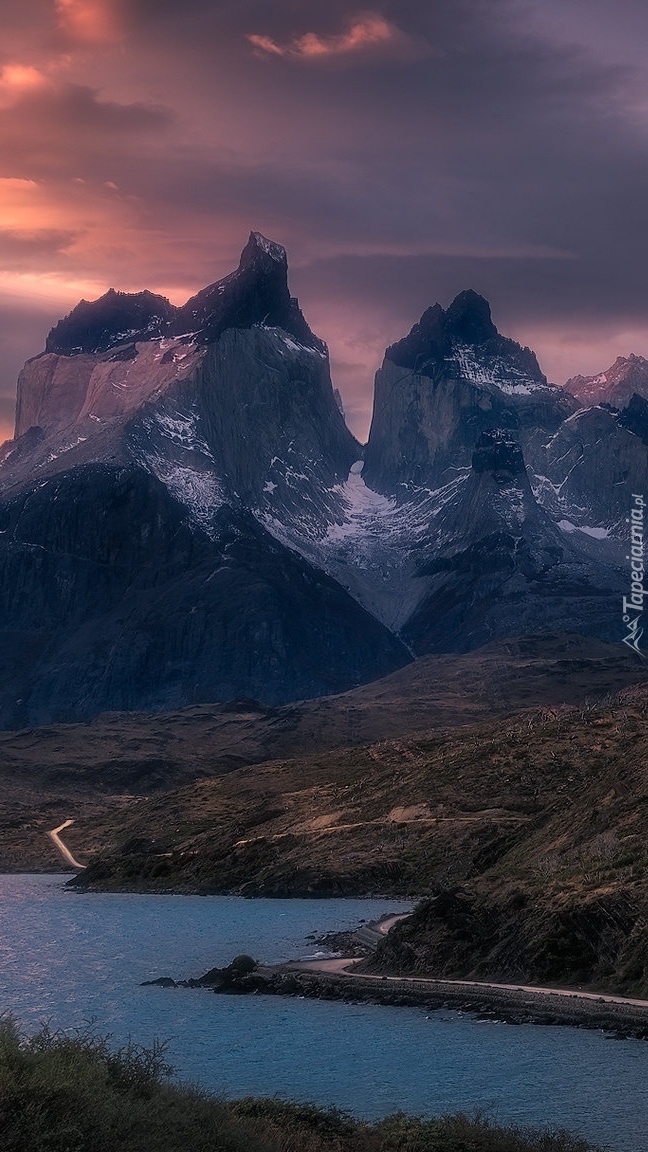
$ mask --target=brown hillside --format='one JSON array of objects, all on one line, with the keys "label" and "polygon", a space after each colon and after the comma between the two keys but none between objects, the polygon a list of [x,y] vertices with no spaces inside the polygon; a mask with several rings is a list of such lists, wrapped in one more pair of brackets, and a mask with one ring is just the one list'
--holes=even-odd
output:
[{"label": "brown hillside", "polygon": [[262,895],[360,894],[364,893],[431,894],[440,898],[390,937],[378,961],[390,968],[443,975],[577,982],[648,993],[644,961],[648,941],[646,868],[648,853],[648,687],[625,690],[615,701],[591,707],[534,710],[507,720],[483,721],[349,750],[257,765],[152,798],[103,821],[80,820],[70,831],[69,841],[80,853],[99,853],[80,881],[98,888],[222,892]]},{"label": "brown hillside", "polygon": [[0,870],[57,868],[61,865],[44,833],[70,816],[87,818],[92,822],[109,811],[131,810],[141,798],[257,763],[363,745],[416,732],[510,714],[527,706],[573,704],[596,699],[646,677],[646,666],[624,647],[577,636],[550,634],[495,643],[468,655],[426,657],[380,681],[347,693],[273,709],[247,701],[189,708],[168,714],[109,714],[90,724],[60,725],[0,734]]}]

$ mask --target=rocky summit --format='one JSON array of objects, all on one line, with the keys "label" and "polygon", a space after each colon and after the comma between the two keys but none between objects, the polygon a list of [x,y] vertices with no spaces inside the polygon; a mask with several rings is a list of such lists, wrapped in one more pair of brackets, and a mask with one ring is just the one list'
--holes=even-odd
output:
[{"label": "rocky summit", "polygon": [[285,249],[252,232],[236,269],[177,308],[155,294],[110,291],[94,303],[83,301],[51,330],[43,352],[26,363],[18,383],[15,438],[0,449],[0,723],[5,727],[90,718],[106,710],[161,710],[246,696],[270,705],[347,690],[400,668],[422,653],[462,652],[503,637],[549,629],[619,640],[620,602],[627,585],[626,522],[631,494],[647,488],[645,397],[590,405],[546,381],[534,353],[497,332],[487,301],[468,290],[448,306],[429,308],[405,338],[388,348],[376,379],[373,421],[366,450],[350,434],[331,381],[327,347],[311,330],[290,290]]},{"label": "rocky summit", "polygon": [[482,432],[498,428],[513,432],[524,446],[537,434],[554,431],[578,404],[561,389],[549,385],[532,351],[499,334],[493,323],[488,302],[471,290],[459,295],[445,312],[438,304],[427,310],[405,338],[388,348],[376,378],[373,417],[366,453],[365,480],[380,491],[401,500],[448,482],[456,476],[457,469],[469,467],[475,443]]},{"label": "rocky summit", "polygon": [[590,376],[577,375],[566,382],[565,388],[583,404],[594,404],[607,403],[620,408],[626,407],[635,393],[648,399],[648,359],[634,354],[627,357],[618,357],[612,366],[603,372]]}]

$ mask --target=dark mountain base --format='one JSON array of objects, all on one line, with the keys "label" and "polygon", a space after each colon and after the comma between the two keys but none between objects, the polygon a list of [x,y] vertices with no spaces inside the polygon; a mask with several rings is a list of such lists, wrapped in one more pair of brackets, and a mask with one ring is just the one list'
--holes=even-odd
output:
[{"label": "dark mountain base", "polygon": [[[544,635],[496,643],[470,655],[424,657],[385,678],[346,693],[274,708],[249,699],[159,714],[108,713],[89,724],[56,725],[0,734],[0,869],[5,871],[44,870],[61,866],[44,833],[72,815],[82,822],[65,833],[85,861],[87,851],[106,844],[95,836],[108,812],[128,820],[144,795],[160,798],[158,825],[163,830],[171,818],[172,803],[162,795],[175,788],[272,760],[361,747],[380,740],[404,738],[417,731],[453,727],[509,715],[526,706],[553,708],[595,700],[644,679],[643,663],[623,647],[572,635]],[[394,875],[366,875],[367,890],[392,890]],[[281,882],[294,893],[298,881],[288,874]],[[200,860],[191,883],[198,887],[203,881]],[[331,892],[340,891],[340,878],[332,880]],[[367,770],[370,776],[376,763],[369,758]],[[305,892],[313,876],[302,885]]]}]

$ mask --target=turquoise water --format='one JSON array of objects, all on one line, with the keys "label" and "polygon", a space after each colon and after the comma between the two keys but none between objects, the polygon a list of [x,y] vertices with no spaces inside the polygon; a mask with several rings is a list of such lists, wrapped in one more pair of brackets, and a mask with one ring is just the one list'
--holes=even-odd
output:
[{"label": "turquoise water", "polygon": [[243,951],[270,962],[313,953],[305,938],[311,933],[354,926],[361,920],[408,907],[393,900],[249,901],[235,898],[80,894],[65,891],[58,877],[0,876],[0,1011],[12,1012],[30,1029],[47,1020],[52,1026],[68,1028],[92,1021],[117,1044],[130,1038],[145,1043],[164,1038],[178,1075],[226,1095],[276,1095],[334,1105],[371,1119],[399,1109],[428,1114],[488,1107],[499,1119],[528,1124],[553,1124],[568,1127],[618,1152],[648,1152],[648,1043],[610,1040],[596,1031],[483,1023],[451,1011],[426,1015],[424,1010],[267,997],[220,997],[203,990],[140,988],[140,981],[161,975],[195,976]]}]

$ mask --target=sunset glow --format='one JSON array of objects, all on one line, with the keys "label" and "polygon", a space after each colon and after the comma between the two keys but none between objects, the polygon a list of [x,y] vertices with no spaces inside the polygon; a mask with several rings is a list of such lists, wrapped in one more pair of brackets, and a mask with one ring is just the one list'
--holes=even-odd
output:
[{"label": "sunset glow", "polygon": [[78,297],[112,287],[164,291],[178,301],[232,270],[251,227],[287,246],[292,289],[331,348],[337,379],[359,435],[367,431],[373,374],[386,344],[403,334],[435,299],[445,304],[466,286],[489,297],[499,327],[513,335],[530,334],[545,370],[560,381],[573,373],[601,370],[619,352],[647,353],[648,297],[643,270],[646,264],[644,130],[636,111],[648,98],[648,73],[636,46],[648,36],[648,13],[630,0],[613,28],[601,15],[582,25],[573,3],[475,5],[466,0],[367,9],[342,0],[310,5],[303,16],[294,4],[215,5],[207,0],[159,0],[11,0],[0,51],[0,338],[5,344],[0,390],[5,433],[20,364],[43,347],[43,305],[53,320]]},{"label": "sunset glow", "polygon": [[269,37],[250,34],[248,38],[254,47],[271,54],[287,57],[310,59],[344,55],[387,44],[398,40],[398,33],[388,21],[379,16],[370,15],[353,23],[347,31],[337,35],[324,36],[313,32],[309,32],[297,37],[283,45],[277,43]]},{"label": "sunset glow", "polygon": [[59,24],[63,30],[82,43],[93,44],[101,44],[110,43],[118,37],[118,25],[110,0],[54,0]]}]

